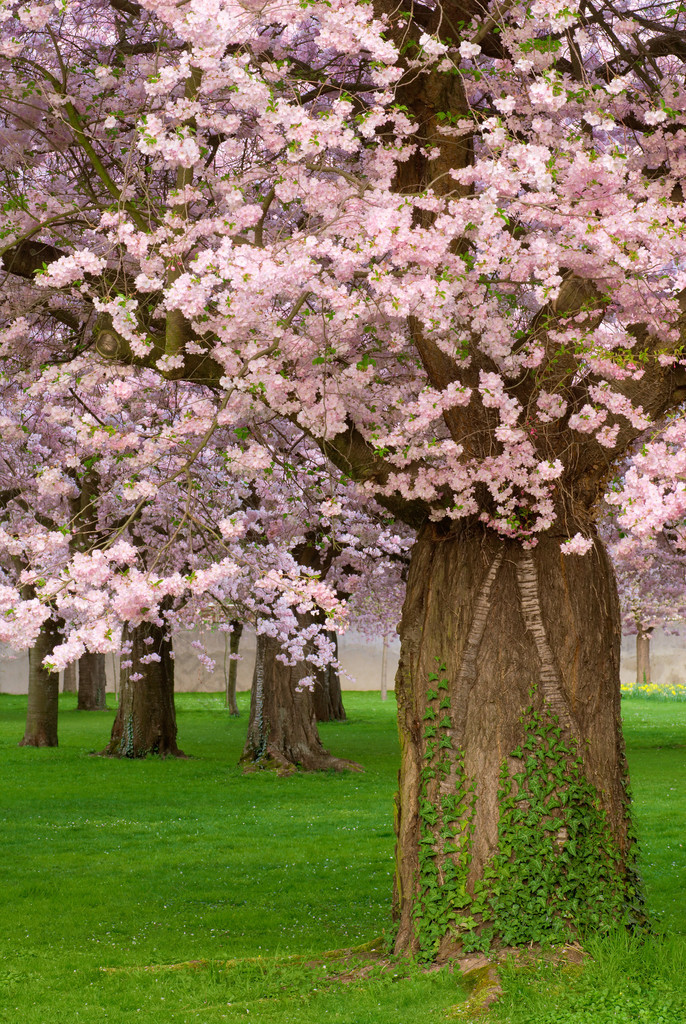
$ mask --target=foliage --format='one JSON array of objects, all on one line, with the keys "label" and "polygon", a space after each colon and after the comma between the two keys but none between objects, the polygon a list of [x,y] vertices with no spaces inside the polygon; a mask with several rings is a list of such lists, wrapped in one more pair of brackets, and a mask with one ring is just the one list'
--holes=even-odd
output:
[{"label": "foliage", "polygon": [[651,682],[642,684],[632,683],[624,683],[621,688],[622,698],[627,699],[637,698],[661,701],[686,701],[686,684],[680,683],[670,683],[660,684]]},{"label": "foliage", "polygon": [[422,960],[431,960],[435,956],[442,938],[448,932],[471,929],[474,920],[464,914],[471,901],[467,888],[475,804],[475,784],[468,781],[465,774],[463,752],[454,749],[450,736],[452,726],[445,663],[439,663],[437,672],[430,674],[423,736],[427,742],[420,776],[419,805],[420,826],[418,898],[413,909],[413,917]]},{"label": "foliage", "polygon": [[420,825],[418,897],[413,913],[421,959],[433,960],[445,933],[461,935],[464,950],[490,950],[493,939],[506,946],[526,946],[532,943],[561,943],[581,934],[606,931],[622,919],[634,926],[643,919],[643,898],[633,862],[634,846],[629,853],[629,863],[624,863],[616,847],[595,790],[584,774],[582,757],[575,740],[564,737],[558,718],[546,707],[528,706],[521,717],[524,733],[520,746],[502,764],[499,793],[498,848],[470,893],[466,887],[471,860],[476,782],[465,775],[463,752],[453,749],[445,664],[439,664],[439,672],[430,674],[424,734],[426,746],[421,774],[419,809]]},{"label": "foliage", "polygon": [[539,711],[532,704],[521,716],[525,731],[521,746],[511,753],[519,768],[513,774],[510,763],[503,762],[499,800],[498,849],[477,885],[474,904],[486,926],[477,942],[482,946],[493,933],[506,945],[527,945],[531,943],[562,943],[578,934],[603,933],[622,920],[635,927],[643,918],[642,898],[632,860],[635,850],[631,847],[625,863],[615,845],[595,789],[584,774],[582,755],[575,740],[565,739],[558,720],[545,706]]}]

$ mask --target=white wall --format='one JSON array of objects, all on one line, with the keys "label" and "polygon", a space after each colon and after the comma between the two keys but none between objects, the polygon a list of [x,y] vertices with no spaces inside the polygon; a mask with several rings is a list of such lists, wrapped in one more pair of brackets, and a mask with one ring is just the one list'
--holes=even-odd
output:
[{"label": "white wall", "polygon": [[[184,633],[174,638],[175,662],[175,689],[180,692],[215,691],[224,689],[225,633],[206,633],[201,635],[207,652],[216,662],[215,672],[211,673],[200,663],[191,644],[198,635],[194,633]],[[370,690],[381,689],[382,646],[380,642],[368,643],[362,636],[352,631],[339,639],[339,657],[346,675],[342,677],[343,689]],[[26,693],[28,684],[28,658],[25,653],[13,657],[9,649],[0,645],[0,693]],[[251,688],[255,654],[255,635],[246,630],[241,639],[237,686],[239,690],[247,690]],[[388,688],[393,689],[400,644],[396,639],[389,647],[387,675]],[[115,659],[108,654],[106,662],[109,691],[114,691],[116,674]]]},{"label": "white wall", "polygon": [[[215,673],[210,673],[200,664],[190,644],[196,635],[187,633],[175,638],[176,670],[176,689],[181,692],[216,691],[224,688],[224,634],[214,633],[203,634],[208,654],[216,661]],[[371,690],[380,689],[381,677],[382,647],[380,642],[367,643],[362,636],[351,631],[339,639],[339,656],[347,676],[342,677],[343,689]],[[686,636],[666,635],[657,629],[651,639],[651,672],[653,681],[665,684],[686,682]],[[28,657],[24,654],[13,657],[8,649],[0,644],[0,693],[27,693]],[[246,630],[241,641],[241,659],[238,669],[238,690],[250,690],[255,654],[255,637]],[[635,681],[636,665],[635,636],[626,636],[622,643],[621,678],[626,684]],[[387,675],[389,689],[393,689],[400,643],[396,640],[390,645]],[[116,667],[115,659],[107,655],[108,690],[115,690]]]},{"label": "white wall", "polygon": [[[216,661],[215,673],[210,673],[198,661],[191,644],[197,635],[186,633],[175,637],[174,644],[176,663],[175,674],[176,689],[182,692],[221,690],[224,686],[225,641],[228,646],[228,635],[217,633],[205,633],[202,638],[208,654]],[[369,643],[360,635],[351,631],[339,638],[339,657],[345,673],[341,680],[343,689],[362,690],[381,689],[382,646],[380,642]],[[241,639],[237,684],[238,691],[251,689],[255,655],[255,634],[245,630]],[[393,688],[400,646],[396,639],[389,647],[387,677],[389,690]]]}]

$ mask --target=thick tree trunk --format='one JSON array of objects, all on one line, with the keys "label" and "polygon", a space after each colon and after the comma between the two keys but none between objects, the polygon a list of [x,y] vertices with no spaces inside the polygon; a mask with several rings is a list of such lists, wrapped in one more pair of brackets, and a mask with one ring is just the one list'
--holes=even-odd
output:
[{"label": "thick tree trunk", "polygon": [[[315,683],[313,693],[313,703],[316,722],[346,721],[346,715],[342,700],[340,677],[338,670],[328,665],[326,669],[315,671]],[[336,658],[338,658],[338,636],[334,631],[328,634],[336,649]]]},{"label": "thick tree trunk", "polygon": [[309,671],[305,663],[292,666],[284,665],[277,657],[281,649],[273,638],[258,634],[256,661],[252,687],[250,717],[247,736],[241,763],[287,770],[299,768],[309,771],[332,769],[360,769],[355,763],[332,757],[323,747],[318,734],[314,712],[312,692],[308,689],[298,690],[298,683]]},{"label": "thick tree trunk", "polygon": [[636,639],[637,672],[636,675],[636,685],[640,686],[651,682],[650,653],[650,640],[652,629],[647,629],[639,628]]},{"label": "thick tree trunk", "polygon": [[41,629],[34,646],[29,652],[29,683],[26,726],[24,736],[19,746],[52,747],[58,746],[58,717],[59,673],[48,671],[42,664],[45,657],[51,654],[55,644],[59,642],[60,637],[57,624],[49,619]]},{"label": "thick tree trunk", "polygon": [[79,660],[78,677],[79,675],[77,710],[95,711],[106,710],[106,675],[105,654],[86,652]]},{"label": "thick tree trunk", "polygon": [[65,693],[77,693],[78,689],[78,662],[71,662],[64,668],[62,691]]},{"label": "thick tree trunk", "polygon": [[396,883],[397,949],[439,959],[470,949],[562,940],[587,929],[598,930],[627,914],[636,922],[642,915],[629,822],[626,770],[620,724],[620,616],[612,568],[599,541],[586,556],[562,556],[558,538],[544,535],[530,552],[478,525],[462,525],[449,532],[432,523],[422,528],[413,551],[401,627],[402,650],[396,682],[402,759],[397,807]]},{"label": "thick tree trunk", "polygon": [[119,704],[109,743],[104,753],[111,756],[141,758],[153,753],[163,756],[184,756],[176,744],[177,732],[174,702],[174,665],[171,642],[162,627],[145,622],[129,631],[128,638],[131,644],[131,653],[123,662],[120,672],[120,687]]},{"label": "thick tree trunk", "polygon": [[226,690],[226,705],[230,710],[230,714],[235,717],[239,717],[239,711],[236,698],[237,677],[238,663],[235,657],[238,653],[243,629],[243,624],[234,619],[231,624],[232,626],[232,631],[230,635],[230,641],[229,652],[232,656],[229,663],[227,675],[225,666]]}]

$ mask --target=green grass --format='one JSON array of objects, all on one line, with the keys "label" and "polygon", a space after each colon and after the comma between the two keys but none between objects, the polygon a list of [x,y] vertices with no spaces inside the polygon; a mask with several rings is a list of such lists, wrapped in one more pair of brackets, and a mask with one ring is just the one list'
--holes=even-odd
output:
[{"label": "green grass", "polygon": [[[106,745],[112,714],[76,712],[72,695],[61,696],[60,747],[50,751],[16,747],[23,732],[25,698],[0,695],[0,1023],[5,1024],[101,1024],[167,1024],[257,1021],[261,1024],[431,1024],[455,1014],[465,998],[456,976],[447,970],[426,974],[411,965],[342,982],[329,979],[345,968],[321,957],[323,951],[359,945],[389,931],[393,843],[391,806],[399,767],[394,700],[381,703],[376,693],[347,693],[348,722],[321,726],[324,741],[335,754],[364,764],[365,774],[276,776],[266,773],[243,775],[236,766],[247,722],[247,695],[239,695],[244,715],[232,720],[215,695],[181,695],[178,700],[179,741],[189,760],[118,761],[89,756]],[[686,815],[686,704],[633,700],[623,704],[649,906],[668,937],[641,944],[617,936],[594,949],[595,960],[580,973],[547,967],[505,970],[505,998],[491,1018],[516,1024],[624,1023],[681,1024],[686,1021],[686,884],[686,855],[681,836]],[[212,962],[174,970],[142,968],[194,960]],[[653,1016],[636,1015],[644,1005]]]}]

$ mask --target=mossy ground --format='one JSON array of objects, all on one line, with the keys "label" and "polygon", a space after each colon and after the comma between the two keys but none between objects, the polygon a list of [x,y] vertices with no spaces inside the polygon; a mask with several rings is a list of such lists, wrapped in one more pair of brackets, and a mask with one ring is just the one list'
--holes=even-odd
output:
[{"label": "mossy ground", "polygon": [[[179,741],[189,760],[120,761],[89,756],[106,745],[113,714],[77,712],[73,696],[61,697],[60,747],[52,751],[20,748],[26,699],[0,695],[0,1022],[4,1024],[176,1024],[257,1021],[261,1024],[429,1024],[455,1016],[466,999],[456,975],[447,970],[426,974],[416,966],[371,962],[365,970],[321,956],[327,950],[356,946],[391,930],[390,897],[393,864],[392,805],[398,762],[394,700],[382,703],[374,692],[345,694],[349,722],[322,726],[324,741],[336,755],[363,763],[366,773],[279,777],[266,772],[244,776],[236,766],[247,722],[247,695],[241,695],[242,718],[230,718],[217,695],[183,695],[178,699]],[[649,906],[667,936],[642,943],[617,936],[600,944],[583,970],[546,966],[507,968],[503,971],[504,997],[488,1018],[513,1024],[624,1023],[681,1024],[686,1020],[686,745],[686,704],[633,700],[624,702],[630,762]],[[171,971],[163,966],[185,961],[201,962]]]}]

